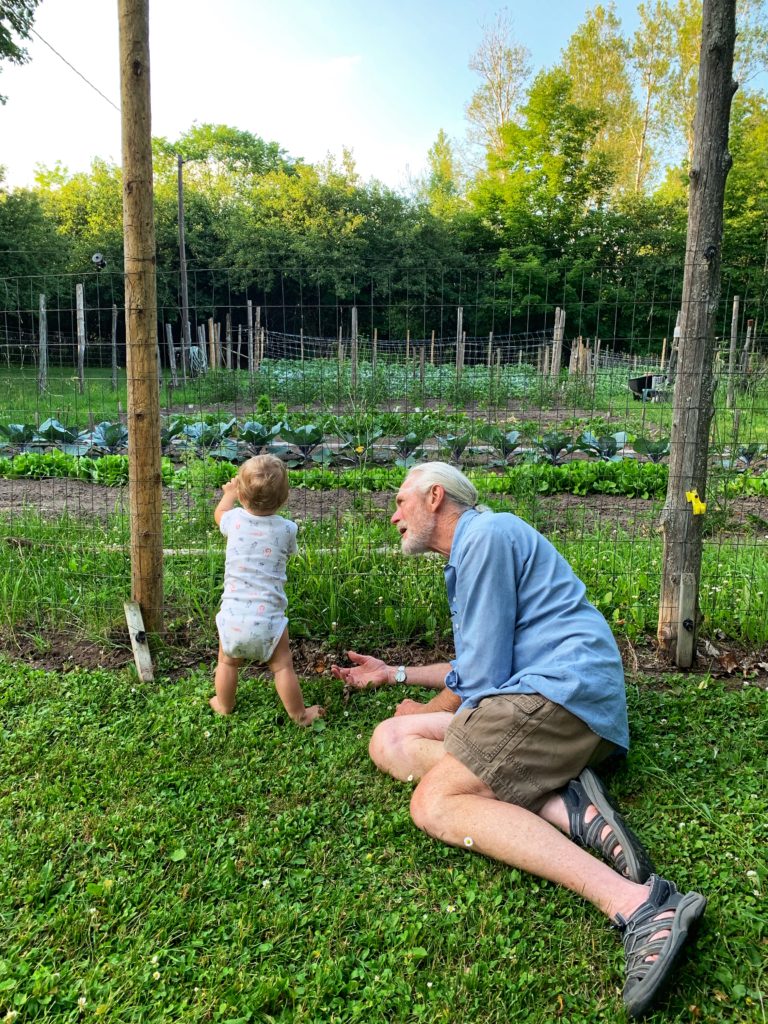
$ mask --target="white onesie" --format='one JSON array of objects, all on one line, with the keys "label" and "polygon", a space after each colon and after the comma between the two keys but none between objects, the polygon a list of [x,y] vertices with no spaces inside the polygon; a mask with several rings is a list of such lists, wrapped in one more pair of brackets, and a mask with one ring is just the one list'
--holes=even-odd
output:
[{"label": "white onesie", "polygon": [[287,601],[284,589],[287,558],[297,551],[295,523],[278,515],[256,516],[239,507],[223,513],[220,523],[220,531],[227,539],[224,588],[220,612],[215,616],[223,653],[234,658],[249,658],[265,664],[269,661],[288,623],[285,613]]}]

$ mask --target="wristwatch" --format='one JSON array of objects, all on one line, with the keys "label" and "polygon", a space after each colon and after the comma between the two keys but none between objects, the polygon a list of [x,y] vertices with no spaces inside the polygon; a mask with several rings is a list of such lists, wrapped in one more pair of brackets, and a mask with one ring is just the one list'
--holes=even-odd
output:
[{"label": "wristwatch", "polygon": [[405,665],[400,665],[397,669],[394,678],[395,682],[399,684],[405,683],[407,680],[407,674]]}]

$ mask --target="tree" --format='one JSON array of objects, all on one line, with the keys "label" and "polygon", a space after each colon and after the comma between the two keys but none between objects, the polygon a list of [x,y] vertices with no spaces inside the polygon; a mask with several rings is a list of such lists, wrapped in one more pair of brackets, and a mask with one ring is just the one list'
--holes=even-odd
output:
[{"label": "tree", "polygon": [[438,217],[448,217],[457,210],[460,202],[461,187],[458,166],[451,142],[443,129],[439,129],[437,138],[428,151],[427,160],[427,172],[419,190],[431,211]]},{"label": "tree", "polygon": [[500,152],[503,147],[502,128],[512,120],[516,110],[524,95],[525,86],[531,72],[531,55],[527,48],[514,40],[510,18],[505,9],[497,17],[494,24],[486,28],[481,42],[469,61],[469,68],[480,76],[481,84],[474,94],[466,109],[466,117],[470,125],[469,134],[470,140],[491,152]]},{"label": "tree", "polygon": [[[702,27],[702,0],[657,0],[652,7],[640,6],[643,32],[653,32],[658,42],[657,59],[654,103],[656,110],[656,122],[671,146],[683,145],[687,165],[691,162],[699,67],[699,51]],[[737,34],[734,56],[734,77],[738,82],[746,83],[768,66],[768,14],[764,0],[739,0],[737,12]]]},{"label": "tree", "polygon": [[636,91],[640,98],[640,119],[636,151],[635,174],[635,191],[639,192],[649,179],[652,169],[651,154],[653,143],[660,133],[660,120],[657,108],[657,96],[669,64],[669,58],[660,9],[662,0],[655,0],[653,7],[642,3],[638,5],[639,24],[631,42],[629,51]]},{"label": "tree", "polygon": [[642,119],[629,73],[630,47],[620,32],[621,22],[617,16],[614,3],[610,2],[607,6],[595,5],[571,37],[563,53],[562,66],[573,82],[572,97],[574,102],[599,112],[601,124],[594,147],[609,159],[616,172],[615,186],[618,191],[637,190],[648,170],[648,149],[644,143]]},{"label": "tree", "polygon": [[[0,0],[0,61],[5,60],[18,65],[25,64],[29,60],[28,53],[20,41],[29,39],[36,9],[41,0]],[[0,95],[0,103],[5,104],[7,97]]]},{"label": "tree", "polygon": [[730,150],[733,157],[733,166],[727,179],[724,206],[725,229],[724,236],[724,262],[728,265],[761,268],[768,245],[768,98],[764,95],[738,91],[734,98],[731,115]]},{"label": "tree", "polygon": [[478,183],[474,193],[474,201],[480,213],[494,231],[503,250],[516,258],[529,258],[534,254],[563,255],[579,237],[589,216],[604,206],[614,179],[608,158],[594,146],[602,123],[599,112],[572,102],[573,83],[561,68],[538,74],[531,88],[528,101],[521,111],[521,124],[508,123],[502,131],[503,151],[489,156],[489,174]]}]

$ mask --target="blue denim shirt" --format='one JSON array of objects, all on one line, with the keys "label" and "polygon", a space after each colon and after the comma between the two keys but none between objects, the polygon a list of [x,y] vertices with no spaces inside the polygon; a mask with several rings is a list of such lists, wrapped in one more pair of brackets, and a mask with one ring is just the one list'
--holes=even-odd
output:
[{"label": "blue denim shirt", "polygon": [[445,575],[456,653],[445,683],[462,701],[459,710],[475,707],[483,698],[504,693],[537,693],[565,707],[603,738],[626,750],[629,744],[624,674],[619,651],[605,618],[585,597],[585,586],[548,540],[521,519],[509,513],[466,511],[457,523]]}]

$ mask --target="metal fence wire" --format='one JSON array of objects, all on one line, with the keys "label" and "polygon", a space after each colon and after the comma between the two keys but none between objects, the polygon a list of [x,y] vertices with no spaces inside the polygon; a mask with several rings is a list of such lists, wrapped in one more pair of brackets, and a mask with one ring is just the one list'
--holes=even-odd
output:
[{"label": "metal fence wire", "polygon": [[[488,505],[520,514],[553,541],[587,584],[589,595],[620,633],[653,634],[657,618],[661,551],[658,521],[666,492],[673,389],[687,387],[676,371],[682,270],[648,265],[625,273],[614,267],[584,278],[570,270],[544,276],[533,268],[377,268],[364,280],[329,281],[319,270],[274,268],[189,270],[188,331],[183,330],[178,276],[158,273],[157,368],[160,393],[166,620],[191,622],[212,639],[223,570],[223,541],[211,521],[217,490],[242,460],[259,451],[275,451],[290,467],[291,493],[285,513],[300,522],[300,552],[290,567],[291,630],[301,636],[350,642],[362,631],[370,638],[437,641],[450,634],[437,559],[402,561],[389,525],[394,491],[408,466],[433,457],[453,462],[470,474]],[[117,627],[130,587],[123,275],[104,270],[79,276],[40,276],[0,280],[0,567],[5,628],[78,628],[105,635]],[[712,649],[725,637],[756,648],[766,643],[768,503],[768,346],[765,269],[723,270],[717,332],[715,409],[710,434],[701,589],[702,636]]]}]

